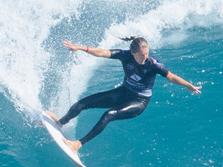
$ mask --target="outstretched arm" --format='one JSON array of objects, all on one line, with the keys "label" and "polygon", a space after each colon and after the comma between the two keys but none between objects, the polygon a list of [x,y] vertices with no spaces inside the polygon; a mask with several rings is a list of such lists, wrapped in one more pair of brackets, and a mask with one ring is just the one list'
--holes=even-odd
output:
[{"label": "outstretched arm", "polygon": [[96,48],[86,46],[82,46],[77,44],[72,43],[71,41],[65,40],[64,41],[64,46],[73,51],[78,51],[78,50],[87,52],[88,53],[94,56],[99,57],[103,57],[107,58],[111,57],[111,53],[110,51],[106,49]]},{"label": "outstretched arm", "polygon": [[182,78],[178,76],[177,75],[172,73],[169,71],[168,70],[167,79],[174,83],[184,86],[196,94],[200,94],[201,92],[201,88],[203,87],[199,86],[195,86],[192,84],[188,82]]}]

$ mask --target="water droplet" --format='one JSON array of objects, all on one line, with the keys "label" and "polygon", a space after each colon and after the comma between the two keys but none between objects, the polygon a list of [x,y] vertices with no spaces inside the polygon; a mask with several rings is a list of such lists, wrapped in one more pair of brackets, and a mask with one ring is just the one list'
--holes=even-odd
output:
[{"label": "water droplet", "polygon": [[210,159],[207,161],[211,164],[215,163],[214,162],[214,161]]}]

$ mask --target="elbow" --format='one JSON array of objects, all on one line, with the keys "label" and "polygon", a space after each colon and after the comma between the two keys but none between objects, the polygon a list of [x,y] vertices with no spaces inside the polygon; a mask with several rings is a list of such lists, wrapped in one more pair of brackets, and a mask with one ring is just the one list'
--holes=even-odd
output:
[{"label": "elbow", "polygon": [[107,58],[111,57],[111,52],[109,50],[105,50],[101,52],[101,57],[103,57]]},{"label": "elbow", "polygon": [[169,71],[168,72],[167,77],[166,78],[171,81],[173,81],[175,77],[175,75]]},{"label": "elbow", "polygon": [[167,79],[172,82],[175,83],[179,82],[179,77],[171,72],[169,71],[167,75]]}]

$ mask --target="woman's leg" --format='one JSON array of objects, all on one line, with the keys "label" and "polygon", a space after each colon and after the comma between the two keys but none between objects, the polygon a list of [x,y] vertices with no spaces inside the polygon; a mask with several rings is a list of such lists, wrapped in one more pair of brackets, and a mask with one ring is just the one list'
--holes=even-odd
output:
[{"label": "woman's leg", "polygon": [[122,87],[121,87],[107,91],[94,94],[84,98],[80,100],[74,104],[72,106],[69,110],[66,115],[62,117],[59,121],[59,123],[63,125],[69,122],[71,119],[76,117],[82,110],[90,108],[110,108],[110,107],[118,105],[118,104],[120,101],[120,96],[122,93]]},{"label": "woman's leg", "polygon": [[146,107],[149,101],[150,100],[135,100],[137,101],[128,102],[123,104],[116,108],[111,109],[104,113],[100,120],[97,123],[93,128],[86,136],[79,140],[81,143],[81,145],[83,145],[95,137],[100,133],[103,131],[103,130],[108,124],[111,121],[123,119],[127,119],[135,117],[142,113]]}]

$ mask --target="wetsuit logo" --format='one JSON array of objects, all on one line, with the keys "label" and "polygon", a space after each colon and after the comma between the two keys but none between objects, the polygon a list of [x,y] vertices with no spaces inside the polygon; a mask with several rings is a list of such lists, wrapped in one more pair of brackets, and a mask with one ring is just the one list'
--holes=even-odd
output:
[{"label": "wetsuit logo", "polygon": [[142,79],[141,77],[135,74],[134,73],[131,77],[130,75],[130,78],[136,81],[138,81]]}]

